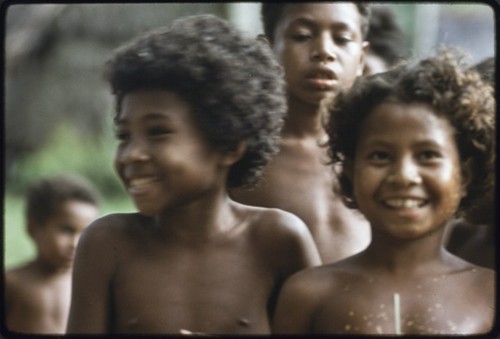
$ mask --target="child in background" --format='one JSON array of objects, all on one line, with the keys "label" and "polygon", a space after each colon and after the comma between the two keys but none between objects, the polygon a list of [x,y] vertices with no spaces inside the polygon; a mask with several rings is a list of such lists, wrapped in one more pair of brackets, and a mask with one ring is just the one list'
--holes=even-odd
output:
[{"label": "child in background", "polygon": [[360,214],[344,206],[339,195],[331,189],[336,179],[327,164],[328,160],[325,150],[319,146],[327,137],[321,123],[320,102],[328,96],[334,95],[342,88],[349,88],[355,79],[362,74],[364,53],[367,47],[366,37],[369,17],[369,6],[350,2],[334,3],[305,3],[262,3],[262,16],[265,33],[278,59],[284,68],[287,85],[288,109],[287,116],[281,136],[280,151],[271,161],[264,171],[262,184],[252,189],[230,191],[232,195],[239,202],[252,205],[278,208],[291,212],[301,218],[310,229],[324,263],[334,262],[360,251],[368,245],[370,238],[369,225]]},{"label": "child in background", "polygon": [[303,271],[290,278],[285,284],[279,298],[274,325],[275,333],[356,334],[472,334],[486,333],[492,329],[495,311],[494,271],[468,263],[444,250],[442,240],[445,226],[450,218],[471,208],[493,184],[495,152],[495,103],[491,86],[484,83],[476,72],[466,69],[447,51],[438,56],[424,60],[413,66],[400,67],[388,72],[363,78],[352,87],[350,92],[341,94],[329,104],[329,120],[327,124],[330,155],[334,164],[338,165],[341,188],[347,204],[357,208],[365,215],[372,228],[372,242],[365,251],[339,262]]},{"label": "child in background", "polygon": [[5,277],[5,317],[7,329],[12,332],[38,334],[64,334],[70,306],[71,280],[71,274],[76,245],[83,229],[97,217],[100,197],[95,188],[88,182],[82,178],[74,175],[64,174],[41,179],[31,186],[27,194],[26,216],[28,233],[34,242],[36,249],[36,257],[33,261],[7,271]]},{"label": "child in background", "polygon": [[363,74],[369,75],[386,71],[403,61],[407,56],[405,35],[397,20],[395,13],[388,5],[377,5],[372,7],[368,32],[366,40],[370,43],[365,58],[365,64]]},{"label": "child in background", "polygon": [[270,334],[270,324],[279,290],[284,280],[294,272],[320,263],[319,255],[307,227],[295,215],[276,209],[267,209],[241,205],[228,198],[227,188],[252,184],[258,179],[266,163],[276,150],[286,108],[281,69],[266,44],[246,37],[226,22],[212,15],[198,15],[177,20],[169,27],[150,33],[119,49],[108,64],[107,75],[117,100],[116,133],[119,142],[115,159],[115,170],[138,209],[138,213],[109,215],[96,221],[84,233],[77,250],[71,311],[68,326],[68,333],[113,333],[162,334],[206,333],[227,334]]}]

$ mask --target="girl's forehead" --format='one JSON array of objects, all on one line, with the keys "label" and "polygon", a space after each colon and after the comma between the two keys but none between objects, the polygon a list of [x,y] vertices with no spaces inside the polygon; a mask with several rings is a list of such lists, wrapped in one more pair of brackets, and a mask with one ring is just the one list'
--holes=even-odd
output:
[{"label": "girl's forehead", "polygon": [[359,134],[361,139],[389,136],[401,138],[421,138],[432,139],[440,143],[449,143],[454,135],[454,129],[449,121],[444,117],[437,115],[435,111],[431,106],[424,103],[405,103],[393,101],[386,101],[374,107],[361,124]]}]

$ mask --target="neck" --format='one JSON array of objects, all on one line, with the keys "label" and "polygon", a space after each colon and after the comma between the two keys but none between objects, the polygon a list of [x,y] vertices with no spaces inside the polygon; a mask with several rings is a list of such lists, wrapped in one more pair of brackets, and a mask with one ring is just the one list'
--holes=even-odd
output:
[{"label": "neck", "polygon": [[203,242],[211,238],[227,231],[233,227],[235,223],[236,217],[234,213],[234,204],[230,199],[225,191],[224,191],[195,201],[175,208],[169,211],[155,217],[155,224],[161,234],[165,235],[169,239],[180,241],[184,240],[193,243],[198,241]]},{"label": "neck", "polygon": [[447,253],[442,246],[443,228],[431,234],[424,236],[418,239],[404,240],[393,238],[372,229],[372,241],[365,252],[368,259],[372,267],[384,271],[392,275],[406,277],[410,275],[418,275],[425,272],[427,274],[435,270],[439,269],[439,264],[443,264]]},{"label": "neck", "polygon": [[319,104],[311,104],[298,99],[293,96],[289,96],[288,103],[289,108],[282,133],[283,137],[294,138],[320,138],[324,133],[321,120],[321,112]]},{"label": "neck", "polygon": [[39,254],[32,264],[42,275],[58,276],[62,276],[66,275],[70,276],[72,271],[72,267],[70,266],[55,266],[45,260],[43,260]]}]

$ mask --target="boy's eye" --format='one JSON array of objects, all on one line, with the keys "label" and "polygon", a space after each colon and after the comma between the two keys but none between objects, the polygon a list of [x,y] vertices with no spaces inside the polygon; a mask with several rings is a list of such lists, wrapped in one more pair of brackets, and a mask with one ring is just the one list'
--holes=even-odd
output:
[{"label": "boy's eye", "polygon": [[70,235],[74,233],[75,231],[72,227],[65,225],[61,226],[60,229],[61,233]]},{"label": "boy's eye", "polygon": [[130,133],[126,131],[121,130],[117,130],[116,132],[115,130],[115,136],[117,140],[122,141],[126,141],[130,139]]},{"label": "boy's eye", "polygon": [[297,32],[292,34],[291,33],[291,38],[295,41],[300,42],[304,42],[310,40],[311,40],[312,36],[310,33],[304,32]]},{"label": "boy's eye", "polygon": [[311,36],[309,35],[301,34],[299,35],[294,35],[293,38],[295,41],[300,42],[304,42],[310,40]]},{"label": "boy's eye", "polygon": [[171,133],[172,132],[170,129],[163,127],[152,127],[148,129],[148,135],[152,137],[162,137],[167,135]]},{"label": "boy's eye", "polygon": [[336,35],[338,36],[334,36],[334,38],[335,42],[341,45],[343,45],[348,43],[353,40],[352,39],[349,35]]}]

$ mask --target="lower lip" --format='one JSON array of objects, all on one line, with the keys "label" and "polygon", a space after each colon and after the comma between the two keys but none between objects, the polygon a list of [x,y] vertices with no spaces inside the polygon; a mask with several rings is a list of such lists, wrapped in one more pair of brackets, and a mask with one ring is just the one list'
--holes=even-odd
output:
[{"label": "lower lip", "polygon": [[307,80],[306,78],[306,83],[311,87],[315,89],[322,90],[334,90],[335,80],[330,79],[326,79],[308,78]]},{"label": "lower lip", "polygon": [[422,211],[422,205],[421,207],[407,208],[400,208],[396,209],[394,208],[390,208],[391,212],[395,214],[399,217],[407,219],[417,219]]}]

